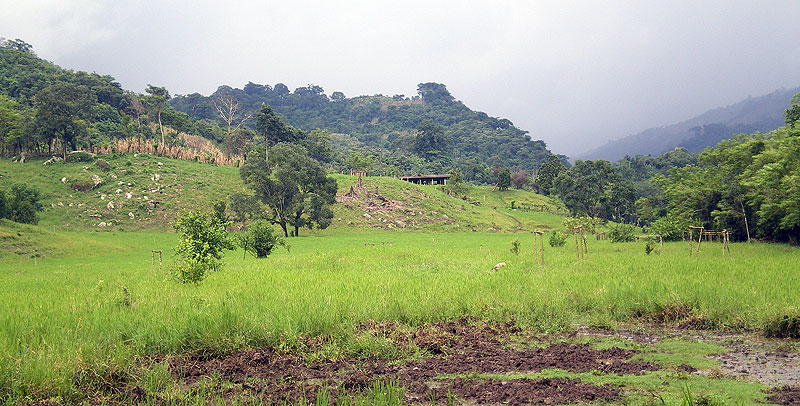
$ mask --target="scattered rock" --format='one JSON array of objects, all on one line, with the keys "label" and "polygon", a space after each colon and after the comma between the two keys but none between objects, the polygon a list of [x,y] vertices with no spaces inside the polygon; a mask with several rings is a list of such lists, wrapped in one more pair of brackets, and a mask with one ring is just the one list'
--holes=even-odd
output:
[{"label": "scattered rock", "polygon": [[371,219],[372,217],[369,213],[365,213],[363,216],[368,219]]},{"label": "scattered rock", "polygon": [[64,206],[63,202],[59,202],[56,204],[60,207],[63,207]]},{"label": "scattered rock", "polygon": [[92,177],[92,181],[94,184],[94,186],[95,188],[99,186],[103,183],[103,181],[101,177],[97,175],[93,175]]},{"label": "scattered rock", "polygon": [[126,194],[126,199],[131,199],[132,197],[132,193],[128,192]]},{"label": "scattered rock", "polygon": [[130,219],[134,219],[135,217],[133,213],[131,211],[130,213],[129,211],[128,216]]},{"label": "scattered rock", "polygon": [[156,182],[160,179],[160,175],[157,173],[156,173],[152,175],[151,179],[155,182]]},{"label": "scattered rock", "polygon": [[115,206],[113,201],[111,201],[106,205],[107,209],[111,209],[111,210],[115,209]]},{"label": "scattered rock", "polygon": [[504,262],[502,262],[497,264],[491,269],[494,270],[496,270],[495,271],[501,268],[506,266],[506,263]]},{"label": "scattered rock", "polygon": [[43,165],[47,166],[48,165],[62,161],[62,158],[54,156],[44,162]]},{"label": "scattered rock", "polygon": [[117,194],[121,193],[123,191],[120,189],[116,189],[115,192]]},{"label": "scattered rock", "polygon": [[101,222],[96,226],[101,227],[106,227],[110,225],[110,224],[105,222]]},{"label": "scattered rock", "polygon": [[62,177],[61,180],[62,183],[66,183],[67,179],[66,177]]}]

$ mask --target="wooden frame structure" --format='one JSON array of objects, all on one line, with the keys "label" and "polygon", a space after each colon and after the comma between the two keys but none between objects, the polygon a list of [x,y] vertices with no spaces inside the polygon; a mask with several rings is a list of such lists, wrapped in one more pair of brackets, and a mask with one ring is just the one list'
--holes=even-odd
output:
[{"label": "wooden frame structure", "polygon": [[601,231],[603,232],[596,232],[595,234],[596,240],[607,240],[607,236],[605,231]]},{"label": "wooden frame structure", "polygon": [[[707,230],[701,226],[700,227],[690,226],[687,233],[690,244],[690,255],[697,253],[699,254],[699,248],[704,236],[707,242],[713,242],[715,236],[718,238],[722,244],[722,251],[723,257],[726,252],[730,255],[730,249],[729,245],[731,233],[726,229],[719,231]],[[697,229],[697,241],[694,240],[694,233]]]},{"label": "wooden frame structure", "polygon": [[663,247],[663,238],[661,234],[653,234],[655,235],[651,235],[635,236],[634,238],[637,244],[640,239],[644,239],[657,238],[659,239],[660,246]]},{"label": "wooden frame structure", "polygon": [[578,225],[580,226],[573,227],[573,231],[575,239],[576,253],[578,261],[584,259],[585,255],[588,251],[587,241],[584,234],[582,225]]},{"label": "wooden frame structure", "polygon": [[[538,264],[540,260],[541,266],[544,265],[544,247],[543,238],[544,232],[540,231],[533,231],[533,248],[534,256],[533,254],[534,264]],[[540,243],[540,247],[541,248],[537,249],[536,244],[537,236]],[[538,261],[537,256],[537,250],[539,253],[538,258],[541,258]]]}]

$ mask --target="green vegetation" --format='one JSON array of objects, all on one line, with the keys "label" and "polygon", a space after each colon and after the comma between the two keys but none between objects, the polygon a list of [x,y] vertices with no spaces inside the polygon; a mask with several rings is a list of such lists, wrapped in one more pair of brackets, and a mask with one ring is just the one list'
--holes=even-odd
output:
[{"label": "green vegetation", "polygon": [[177,275],[178,279],[185,283],[197,283],[206,278],[208,272],[218,271],[222,269],[222,258],[224,251],[234,249],[234,243],[226,228],[232,223],[224,218],[224,204],[221,211],[216,211],[209,215],[198,211],[192,212],[186,211],[182,212],[173,224],[175,230],[181,233],[175,252],[178,258],[174,266],[173,272]]},{"label": "green vegetation", "polygon": [[[11,287],[0,292],[0,380],[3,392],[19,396],[76,398],[83,388],[79,377],[139,373],[137,360],[152,354],[173,354],[188,351],[215,355],[262,344],[287,345],[297,336],[331,334],[342,349],[357,345],[351,328],[366,320],[393,320],[410,325],[470,315],[487,320],[513,319],[536,331],[563,331],[577,323],[602,326],[645,320],[667,320],[669,324],[702,318],[705,325],[757,331],[786,314],[797,314],[796,277],[787,271],[799,260],[797,250],[782,245],[732,244],[735,260],[709,244],[699,256],[689,257],[685,243],[667,243],[660,256],[646,256],[638,245],[590,241],[590,255],[577,264],[572,249],[549,249],[545,266],[533,265],[531,239],[513,235],[480,233],[444,234],[370,232],[299,237],[290,252],[277,250],[265,261],[232,253],[225,258],[226,271],[210,273],[201,285],[184,285],[171,280],[167,274],[151,270],[150,249],[170,251],[179,236],[170,234],[44,232],[34,225],[14,229],[4,225],[3,232],[45,243],[58,239],[70,242],[64,252],[34,261],[13,255],[6,256],[0,269],[0,285]],[[519,257],[507,251],[511,241],[520,238]],[[499,272],[489,271],[499,260],[509,264]],[[70,245],[88,247],[68,253]]]}]

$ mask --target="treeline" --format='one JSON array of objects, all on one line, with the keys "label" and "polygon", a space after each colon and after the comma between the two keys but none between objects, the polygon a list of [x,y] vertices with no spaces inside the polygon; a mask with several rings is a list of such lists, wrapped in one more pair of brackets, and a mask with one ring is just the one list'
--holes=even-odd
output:
[{"label": "treeline", "polygon": [[24,153],[31,155],[60,155],[64,157],[68,151],[112,146],[115,140],[126,138],[152,140],[154,147],[179,146],[186,144],[179,133],[191,134],[214,140],[221,139],[225,132],[216,121],[195,120],[184,113],[174,110],[167,102],[170,96],[166,88],[148,85],[144,94],[123,90],[112,76],[63,69],[36,56],[31,45],[21,40],[3,40],[0,44],[0,156],[14,156]]},{"label": "treeline", "polygon": [[785,114],[787,125],[767,134],[758,133],[738,135],[698,154],[689,154],[686,149],[680,148],[655,157],[646,156],[626,157],[614,164],[607,161],[577,161],[573,167],[559,171],[549,191],[559,197],[573,214],[641,225],[670,239],[679,239],[690,224],[716,230],[729,230],[738,241],[757,239],[800,244],[800,128],[796,125],[800,118],[800,95],[793,98]]},{"label": "treeline", "polygon": [[[378,175],[395,175],[444,172],[459,169],[466,181],[495,184],[500,169],[507,168],[515,172],[532,173],[551,156],[544,142],[531,140],[526,131],[520,130],[509,120],[490,117],[485,113],[473,111],[452,96],[444,84],[424,83],[418,85],[418,94],[411,97],[400,95],[389,97],[382,95],[348,98],[341,92],[333,92],[329,98],[320,86],[311,85],[290,91],[286,85],[279,83],[273,86],[250,83],[239,89],[222,86],[208,98],[196,93],[173,98],[170,103],[176,110],[184,112],[197,119],[216,120],[224,126],[227,120],[220,111],[220,106],[235,104],[240,117],[252,116],[265,103],[292,125],[305,131],[324,129],[330,132],[333,147],[340,165]],[[241,128],[255,130],[255,121],[244,121]],[[235,139],[231,144],[241,144],[242,140]],[[567,164],[566,157],[560,156],[563,163]]]}]

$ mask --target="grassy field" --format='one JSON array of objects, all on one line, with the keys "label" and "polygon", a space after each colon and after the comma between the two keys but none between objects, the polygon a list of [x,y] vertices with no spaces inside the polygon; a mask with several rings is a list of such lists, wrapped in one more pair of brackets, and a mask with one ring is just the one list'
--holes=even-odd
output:
[{"label": "grassy field", "polygon": [[[366,320],[390,320],[409,326],[470,315],[486,321],[515,319],[521,325],[539,332],[561,332],[582,325],[611,328],[632,323],[666,323],[760,331],[765,324],[786,315],[800,315],[798,265],[800,253],[795,247],[765,244],[732,244],[732,254],[724,256],[718,244],[705,245],[700,256],[688,256],[688,243],[667,243],[658,254],[645,255],[643,244],[619,244],[590,240],[588,256],[578,263],[572,243],[560,248],[545,247],[545,266],[533,264],[531,234],[471,233],[399,233],[391,231],[336,233],[291,238],[291,251],[279,250],[267,259],[242,258],[242,251],[227,254],[225,271],[213,274],[200,285],[183,285],[171,279],[166,270],[151,270],[151,250],[164,250],[166,268],[178,236],[165,233],[78,233],[4,224],[4,236],[63,245],[50,257],[40,258],[9,254],[0,259],[0,395],[7,400],[50,398],[78,399],[85,390],[102,390],[104,382],[120,378],[143,380],[149,370],[142,367],[142,360],[157,354],[203,353],[222,354],[245,348],[264,345],[291,347],[300,336],[335,336],[326,357],[390,352],[381,341],[359,339],[353,328]],[[518,257],[509,251],[515,238],[522,242]],[[501,261],[508,265],[495,272],[491,268]]]}]

